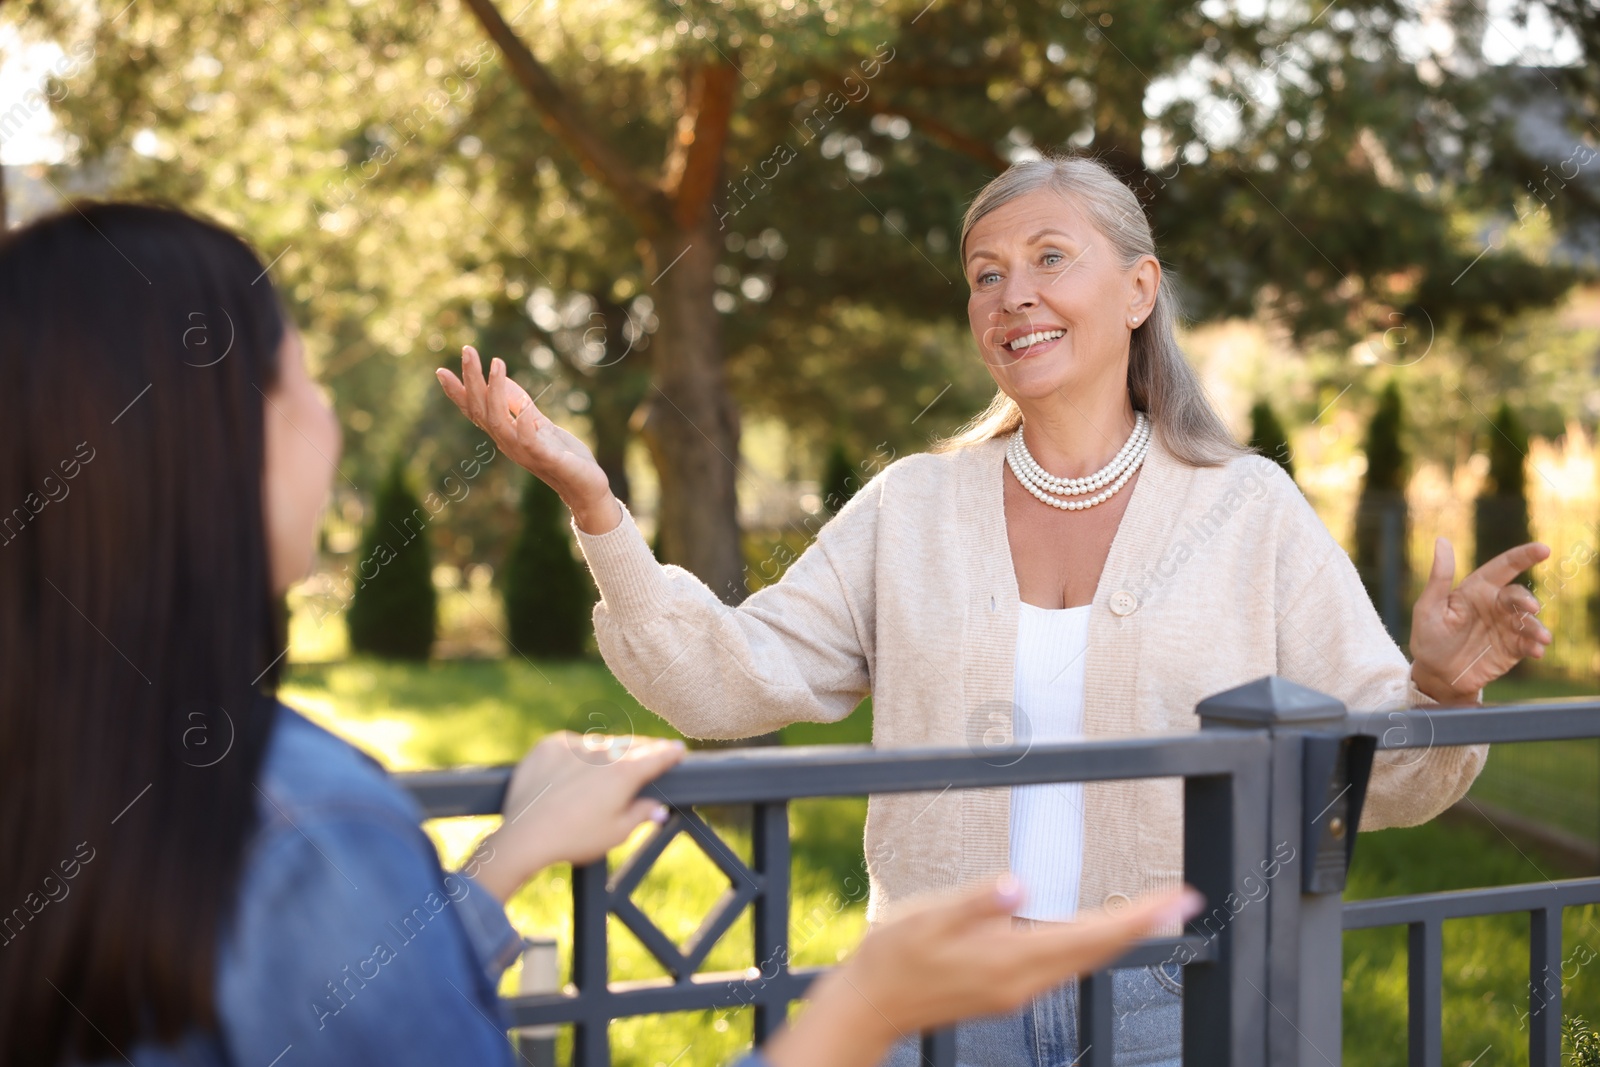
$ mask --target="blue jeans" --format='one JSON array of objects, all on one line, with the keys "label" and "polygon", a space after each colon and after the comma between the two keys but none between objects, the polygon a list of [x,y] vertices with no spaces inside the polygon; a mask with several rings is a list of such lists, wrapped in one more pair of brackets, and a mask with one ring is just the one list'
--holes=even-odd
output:
[{"label": "blue jeans", "polygon": [[[1071,1067],[1081,1059],[1077,1031],[1078,986],[1075,981],[1039,996],[1018,1012],[969,1020],[957,1027],[957,1067]],[[1119,1067],[1181,1067],[1181,1009],[1182,969],[1174,961],[1160,965],[1113,972],[1114,1063]],[[916,1067],[920,1062],[920,1039],[913,1037],[897,1042],[882,1067]]]}]

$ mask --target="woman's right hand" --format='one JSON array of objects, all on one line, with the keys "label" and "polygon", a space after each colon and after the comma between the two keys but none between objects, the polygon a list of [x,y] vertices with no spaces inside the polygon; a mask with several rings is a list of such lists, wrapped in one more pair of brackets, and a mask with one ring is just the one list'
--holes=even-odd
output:
[{"label": "woman's right hand", "polygon": [[487,378],[483,373],[477,349],[469,346],[463,347],[460,378],[444,367],[435,373],[448,398],[476,425],[487,432],[500,450],[553,489],[572,511],[581,530],[598,535],[615,527],[621,520],[621,508],[611,492],[607,477],[584,442],[542,414],[526,391],[508,376],[503,360],[493,358]]},{"label": "woman's right hand", "polygon": [[1030,930],[1016,929],[1011,918],[1022,897],[1014,882],[1006,878],[998,885],[948,900],[936,901],[872,930],[849,961],[819,979],[800,1017],[777,1034],[762,1050],[771,1067],[867,1067],[878,1064],[896,1041],[964,1019],[1015,1010],[1037,994],[1114,960],[1138,937],[1180,924],[1202,909],[1200,894],[1186,887],[1142,899],[1119,912],[1086,914],[1077,921]]}]

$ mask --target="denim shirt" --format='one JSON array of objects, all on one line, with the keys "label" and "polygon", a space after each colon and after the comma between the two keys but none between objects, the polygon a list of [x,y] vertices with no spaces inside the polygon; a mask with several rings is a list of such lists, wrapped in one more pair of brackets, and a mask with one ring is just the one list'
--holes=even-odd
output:
[{"label": "denim shirt", "polygon": [[[497,994],[498,979],[525,947],[499,902],[470,877],[443,871],[432,843],[421,828],[423,812],[373,759],[281,704],[258,784],[258,824],[246,853],[232,928],[220,950],[214,982],[219,1031],[194,1031],[173,1047],[142,1043],[106,1065],[130,1062],[139,1067],[289,1067],[362,1064],[511,1066],[515,1061]],[[758,1056],[750,1056],[737,1067],[764,1067]]]}]

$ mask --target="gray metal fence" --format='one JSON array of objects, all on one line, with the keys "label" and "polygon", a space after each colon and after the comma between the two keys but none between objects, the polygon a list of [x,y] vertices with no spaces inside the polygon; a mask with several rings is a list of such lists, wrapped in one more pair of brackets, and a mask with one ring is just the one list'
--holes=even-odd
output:
[{"label": "gray metal fence", "polygon": [[[1341,1058],[1342,931],[1404,924],[1410,933],[1410,1064],[1439,1067],[1441,1054],[1441,925],[1446,919],[1521,911],[1529,914],[1530,1065],[1560,1067],[1561,910],[1600,901],[1600,878],[1343,903],[1342,895],[1372,761],[1377,750],[1600,736],[1600,702],[1348,713],[1339,701],[1277,678],[1266,678],[1201,702],[1199,732],[984,751],[831,746],[732,750],[693,755],[650,787],[673,814],[614,874],[603,861],[573,869],[573,950],[568,990],[506,998],[507,1015],[515,1028],[573,1024],[575,1067],[609,1066],[608,1025],[613,1018],[752,1005],[757,1043],[772,1035],[821,969],[789,964],[789,803],[796,799],[1077,781],[1183,778],[1185,879],[1205,895],[1208,905],[1181,937],[1145,941],[1111,968],[1082,980],[1079,1003],[1083,1067],[1108,1067],[1114,1054],[1110,970],[1174,960],[1184,963],[1183,1044],[1185,1063],[1245,1067],[1337,1067]],[[631,894],[670,841],[687,833],[728,876],[733,886],[685,946],[676,945],[632,902]],[[402,775],[431,818],[499,812],[509,771],[504,768]],[[607,917],[614,914],[663,965],[669,977],[650,982],[611,983],[607,971]],[[698,974],[711,946],[751,907],[756,973]],[[698,805],[751,805],[753,858],[747,865],[692,809]],[[925,1060],[936,1067],[955,1064],[953,1035],[942,1032],[923,1036]]]}]

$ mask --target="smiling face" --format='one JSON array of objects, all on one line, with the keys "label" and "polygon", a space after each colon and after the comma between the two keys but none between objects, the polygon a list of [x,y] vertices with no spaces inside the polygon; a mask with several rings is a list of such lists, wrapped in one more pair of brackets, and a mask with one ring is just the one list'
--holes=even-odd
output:
[{"label": "smiling face", "polygon": [[1129,268],[1122,265],[1115,247],[1069,199],[1051,189],[1038,189],[1018,196],[980,218],[967,234],[965,272],[969,285],[969,323],[981,355],[1001,390],[1022,404],[1056,394],[1073,395],[1125,388],[1131,330],[1150,315],[1159,283],[1160,266],[1153,256],[1140,256]]}]

